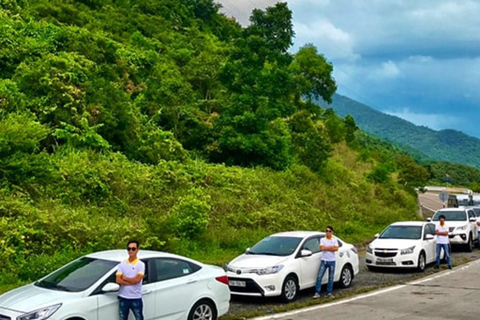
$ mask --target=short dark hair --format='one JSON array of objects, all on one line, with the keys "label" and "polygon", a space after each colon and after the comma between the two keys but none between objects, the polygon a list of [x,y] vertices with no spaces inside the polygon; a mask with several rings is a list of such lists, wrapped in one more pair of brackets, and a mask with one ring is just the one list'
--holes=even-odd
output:
[{"label": "short dark hair", "polygon": [[444,221],[446,219],[445,214],[444,216],[443,214],[439,216],[439,219],[442,219],[443,217]]},{"label": "short dark hair", "polygon": [[332,226],[327,226],[326,229],[330,229],[333,233],[334,231],[334,230]]},{"label": "short dark hair", "polygon": [[130,240],[129,242],[128,240],[127,247],[129,246],[129,245],[134,243],[134,245],[135,243],[138,250],[140,248],[140,244],[138,240]]}]

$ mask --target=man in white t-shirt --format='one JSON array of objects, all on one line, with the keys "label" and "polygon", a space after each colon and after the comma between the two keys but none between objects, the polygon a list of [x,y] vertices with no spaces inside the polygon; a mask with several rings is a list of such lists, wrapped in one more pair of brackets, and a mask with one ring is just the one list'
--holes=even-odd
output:
[{"label": "man in white t-shirt", "polygon": [[436,263],[435,268],[438,269],[440,265],[440,261],[441,251],[443,248],[444,253],[449,269],[452,269],[451,261],[450,257],[449,238],[449,229],[445,222],[445,216],[440,214],[439,220],[440,224],[436,226]]},{"label": "man in white t-shirt", "polygon": [[120,263],[116,276],[116,281],[120,286],[120,290],[118,291],[119,307],[119,316],[120,320],[127,320],[130,311],[132,311],[136,320],[144,320],[143,310],[142,289],[142,284],[145,271],[145,264],[139,260],[137,256],[139,249],[139,241],[133,240],[128,242],[127,247],[129,258]]},{"label": "man in white t-shirt", "polygon": [[333,228],[327,225],[325,237],[321,239],[320,244],[320,249],[322,252],[321,262],[318,274],[316,286],[316,292],[313,298],[315,299],[320,298],[321,289],[322,281],[324,274],[328,268],[328,278],[327,293],[327,297],[332,298],[333,285],[335,269],[336,261],[336,252],[339,246],[338,241],[333,235]]}]

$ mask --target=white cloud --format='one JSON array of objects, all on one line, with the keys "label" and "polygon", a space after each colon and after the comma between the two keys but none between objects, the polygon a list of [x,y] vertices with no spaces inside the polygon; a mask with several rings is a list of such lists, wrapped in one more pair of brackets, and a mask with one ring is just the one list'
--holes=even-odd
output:
[{"label": "white cloud", "polygon": [[375,81],[382,81],[390,79],[394,79],[398,77],[401,73],[399,68],[398,67],[395,62],[389,60],[387,61],[382,63],[380,68],[379,68],[372,73],[374,82]]},{"label": "white cloud", "polygon": [[452,128],[460,123],[460,119],[455,117],[449,116],[448,117],[443,114],[435,114],[417,113],[412,111],[408,108],[404,108],[396,111],[387,111],[386,113],[403,119],[413,123],[417,125],[425,126],[432,129],[437,130]]}]

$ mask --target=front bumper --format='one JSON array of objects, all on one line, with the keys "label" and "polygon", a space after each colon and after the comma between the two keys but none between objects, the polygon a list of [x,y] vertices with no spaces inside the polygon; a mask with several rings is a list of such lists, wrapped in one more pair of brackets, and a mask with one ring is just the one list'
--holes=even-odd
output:
[{"label": "front bumper", "polygon": [[383,257],[379,257],[372,253],[366,253],[366,264],[367,266],[383,268],[416,268],[418,264],[418,256],[415,252],[411,254],[406,254],[402,255],[399,250],[395,256]]},{"label": "front bumper", "polygon": [[457,244],[462,245],[464,245],[468,243],[468,234],[460,232],[455,232],[450,234],[449,233],[449,238],[450,244],[457,245]]},{"label": "front bumper", "polygon": [[18,317],[24,314],[25,313],[21,313],[7,309],[1,308],[0,306],[0,320],[16,320],[17,318]]},{"label": "front bumper", "polygon": [[239,274],[228,271],[227,274],[230,283],[229,287],[232,295],[252,296],[263,297],[272,297],[281,295],[284,276],[280,273],[265,275],[259,275],[251,273]]}]

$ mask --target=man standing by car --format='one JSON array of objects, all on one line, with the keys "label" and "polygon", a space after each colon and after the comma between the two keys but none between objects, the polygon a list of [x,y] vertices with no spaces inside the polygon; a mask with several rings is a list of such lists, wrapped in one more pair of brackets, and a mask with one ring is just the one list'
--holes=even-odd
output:
[{"label": "man standing by car", "polygon": [[333,285],[335,269],[335,264],[336,257],[335,252],[338,251],[338,241],[333,235],[333,229],[331,226],[327,226],[326,231],[326,235],[321,239],[320,244],[320,250],[322,251],[322,255],[321,262],[318,274],[316,286],[316,292],[313,298],[315,299],[320,298],[321,289],[322,281],[324,274],[328,268],[328,276],[327,297],[332,298]]},{"label": "man standing by car", "polygon": [[128,241],[127,247],[129,258],[120,263],[116,276],[116,282],[121,286],[118,293],[119,305],[119,316],[120,320],[127,320],[130,310],[133,312],[136,320],[144,320],[143,311],[142,288],[142,283],[145,271],[145,266],[143,262],[139,260],[137,256],[139,249],[139,242],[135,240]]},{"label": "man standing by car", "polygon": [[435,269],[438,269],[440,265],[440,261],[441,251],[443,248],[444,253],[447,263],[449,269],[452,269],[451,261],[450,257],[449,240],[449,229],[445,222],[445,216],[440,214],[439,220],[440,224],[436,226],[436,254],[436,262]]}]

